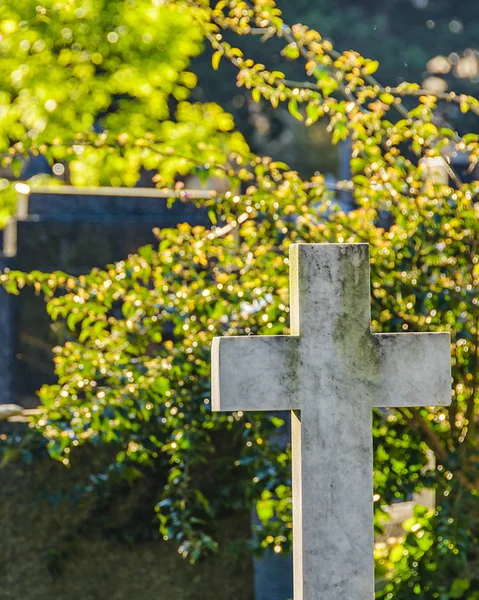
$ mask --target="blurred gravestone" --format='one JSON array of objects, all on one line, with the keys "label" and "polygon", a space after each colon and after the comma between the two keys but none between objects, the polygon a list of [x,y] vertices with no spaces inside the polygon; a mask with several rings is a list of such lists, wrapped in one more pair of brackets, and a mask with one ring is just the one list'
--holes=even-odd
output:
[{"label": "blurred gravestone", "polygon": [[[194,225],[209,224],[206,210],[197,208],[190,198],[211,196],[214,192],[181,191],[181,198],[169,207],[167,195],[160,190],[148,188],[117,188],[83,189],[63,187],[56,189],[39,189],[29,194],[20,193],[17,216],[11,220],[4,231],[2,267],[25,270],[36,269],[46,271],[61,270],[71,274],[87,273],[92,267],[102,267],[126,257],[143,245],[156,242],[152,229],[172,227],[184,221]],[[28,289],[15,299],[0,289],[0,324],[3,334],[0,359],[0,403],[15,402],[30,407],[36,403],[35,393],[42,384],[54,381],[51,349],[58,342],[46,312],[43,299]]]},{"label": "blurred gravestone", "polygon": [[[267,548],[262,555],[254,560],[254,580],[255,600],[290,600],[293,596],[293,558],[291,554],[281,552],[277,553],[269,548]],[[287,411],[277,413],[277,416],[284,420],[284,424],[277,431],[271,441],[275,445],[279,452],[284,452],[291,441],[290,429],[291,425],[289,412]],[[252,509],[252,521],[253,527],[261,526],[256,510]]]}]

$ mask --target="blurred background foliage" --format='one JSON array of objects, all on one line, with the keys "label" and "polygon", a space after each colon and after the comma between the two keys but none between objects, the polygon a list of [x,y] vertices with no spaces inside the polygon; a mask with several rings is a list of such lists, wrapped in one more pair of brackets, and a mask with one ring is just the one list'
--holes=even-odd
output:
[{"label": "blurred background foliage", "polygon": [[[384,85],[394,86],[406,81],[429,84],[436,91],[454,90],[459,93],[475,93],[479,82],[478,37],[477,9],[472,3],[431,0],[388,0],[373,2],[319,0],[313,3],[306,1],[279,4],[288,23],[303,23],[319,31],[342,50],[353,49],[364,55],[380,60],[378,77]],[[338,160],[337,151],[328,146],[328,136],[321,124],[307,129],[301,127],[284,113],[269,109],[258,111],[258,107],[248,96],[235,88],[233,76],[216,78],[204,54],[194,60],[194,68],[200,77],[194,94],[200,99],[216,97],[217,101],[234,115],[238,127],[246,136],[255,151],[286,161],[303,175],[307,177],[317,170],[338,174]],[[253,53],[258,62],[265,63],[272,67],[281,63],[289,76],[298,71],[295,64],[285,66],[281,54],[282,44],[258,44],[256,39],[245,38],[240,45],[248,55]],[[453,120],[469,131],[477,131],[477,121],[459,116],[454,107],[442,107],[447,119]],[[232,75],[235,71],[224,69]]]},{"label": "blurred background foliage", "polygon": [[[374,331],[451,331],[454,379],[452,408],[392,411],[374,414],[376,529],[381,530],[382,506],[429,486],[437,491],[437,511],[418,510],[400,537],[377,547],[378,598],[479,598],[478,436],[478,224],[476,163],[479,159],[478,102],[471,94],[478,79],[472,4],[458,16],[454,3],[422,0],[373,3],[295,3],[282,14],[271,0],[217,2],[141,0],[3,3],[0,9],[0,142],[7,192],[11,194],[8,178],[26,172],[35,161],[58,178],[76,184],[133,185],[139,180],[170,188],[178,196],[188,177],[226,179],[229,190],[199,204],[210,209],[211,229],[184,226],[157,232],[159,242],[118,263],[81,275],[5,272],[1,281],[14,294],[29,284],[46,297],[48,314],[64,331],[54,357],[58,382],[40,389],[41,413],[32,418],[28,443],[73,466],[78,446],[107,446],[113,451],[104,471],[92,474],[86,494],[148,477],[155,482],[149,524],[154,513],[164,539],[174,539],[181,554],[192,561],[216,547],[214,524],[218,517],[255,502],[260,520],[259,545],[281,552],[291,549],[291,502],[288,448],[278,448],[275,433],[284,425],[281,417],[250,414],[212,415],[209,409],[209,346],[213,335],[288,333],[288,248],[291,242],[370,242]],[[350,198],[351,212],[334,208],[338,189]],[[4,459],[17,453],[15,438],[3,443]],[[428,468],[427,448],[435,452],[436,466]],[[324,175],[329,172],[342,178],[331,187]],[[341,153],[347,169],[337,167]]]}]

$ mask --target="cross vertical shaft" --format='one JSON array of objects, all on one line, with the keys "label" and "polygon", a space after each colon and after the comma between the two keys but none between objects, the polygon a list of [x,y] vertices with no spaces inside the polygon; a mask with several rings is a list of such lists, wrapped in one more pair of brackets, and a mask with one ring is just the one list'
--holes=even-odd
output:
[{"label": "cross vertical shaft", "polygon": [[357,600],[372,600],[374,596],[372,473],[373,465],[372,450],[372,410],[363,410],[361,415],[357,415],[347,406],[347,402],[341,402],[342,408],[332,412],[326,410],[294,412],[292,416],[293,496],[293,522],[294,600],[341,600],[348,597]]},{"label": "cross vertical shaft", "polygon": [[[301,409],[292,415],[294,562],[294,600],[341,600],[348,598],[371,600],[374,595],[373,535],[372,526],[372,412],[369,403],[356,396],[349,383],[352,364],[362,357],[357,356],[358,348],[367,344],[370,336],[369,261],[367,244],[353,246],[323,245],[319,254],[317,246],[305,245],[294,246],[290,254],[291,323],[292,333],[299,336],[303,356],[312,357],[297,366],[301,382]],[[319,370],[314,368],[311,360],[324,366]]]}]

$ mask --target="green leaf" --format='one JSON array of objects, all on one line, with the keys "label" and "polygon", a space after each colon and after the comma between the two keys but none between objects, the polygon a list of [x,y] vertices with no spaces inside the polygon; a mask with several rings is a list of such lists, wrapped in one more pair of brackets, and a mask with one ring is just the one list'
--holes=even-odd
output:
[{"label": "green leaf", "polygon": [[316,67],[313,72],[312,75],[317,79],[315,80],[321,81],[330,78],[330,74],[328,70],[324,67]]},{"label": "green leaf", "polygon": [[333,144],[336,144],[341,141],[345,140],[348,136],[348,129],[346,125],[346,124],[340,122],[336,124],[333,131],[332,140]]},{"label": "green leaf", "polygon": [[67,318],[67,325],[68,327],[71,331],[75,331],[76,325],[82,320],[83,316],[84,315],[80,312],[75,310],[74,312],[71,312]]},{"label": "green leaf", "polygon": [[269,521],[274,517],[274,511],[275,501],[271,499],[262,499],[257,502],[256,507],[257,514],[261,522],[265,524]]},{"label": "green leaf", "polygon": [[451,588],[449,592],[449,598],[457,599],[462,598],[466,591],[470,588],[471,580],[466,578],[457,578],[453,580]]},{"label": "green leaf", "polygon": [[20,177],[21,172],[24,164],[22,160],[20,158],[14,157],[12,160],[11,164],[11,168],[16,178]]},{"label": "green leaf", "polygon": [[212,208],[208,210],[208,217],[213,224],[216,225],[217,223],[217,216],[216,211]]},{"label": "green leaf", "polygon": [[323,93],[324,96],[329,96],[337,90],[339,86],[339,83],[332,77],[327,78],[329,79],[324,79],[321,85],[321,89]]},{"label": "green leaf", "polygon": [[307,125],[311,125],[315,123],[318,119],[320,114],[320,110],[318,105],[314,103],[308,103],[306,107],[306,111],[307,119],[305,124]]},{"label": "green leaf", "polygon": [[303,116],[299,110],[298,107],[298,103],[296,99],[292,98],[289,102],[288,105],[288,109],[291,115],[297,119],[297,120],[301,121],[303,120]]},{"label": "green leaf", "polygon": [[404,555],[404,551],[405,549],[403,545],[399,544],[392,549],[390,553],[389,558],[391,562],[396,563],[400,561]]},{"label": "green leaf", "polygon": [[469,144],[469,143],[478,142],[479,140],[479,136],[478,134],[470,133],[465,135],[464,135],[463,139],[464,143]]},{"label": "green leaf", "polygon": [[351,167],[351,170],[353,174],[359,173],[363,171],[366,165],[366,161],[364,159],[358,158],[353,158],[350,163]]},{"label": "green leaf", "polygon": [[422,132],[423,138],[427,139],[431,137],[436,137],[438,134],[438,130],[436,126],[432,123],[426,123],[423,128]]},{"label": "green leaf", "polygon": [[283,49],[282,54],[286,57],[293,60],[298,58],[300,56],[300,52],[298,47],[296,43],[291,43]]}]

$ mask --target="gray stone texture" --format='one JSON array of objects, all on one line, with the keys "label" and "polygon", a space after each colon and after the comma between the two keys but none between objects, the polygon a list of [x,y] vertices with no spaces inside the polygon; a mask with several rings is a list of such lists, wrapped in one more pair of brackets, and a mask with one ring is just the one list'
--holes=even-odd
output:
[{"label": "gray stone texture", "polygon": [[214,410],[292,410],[294,600],[371,600],[374,596],[372,473],[372,408],[377,407],[446,405],[450,403],[450,363],[449,334],[438,333],[370,334],[369,248],[367,244],[301,244],[290,247],[291,336],[276,336],[215,338],[212,349],[212,405]]}]

